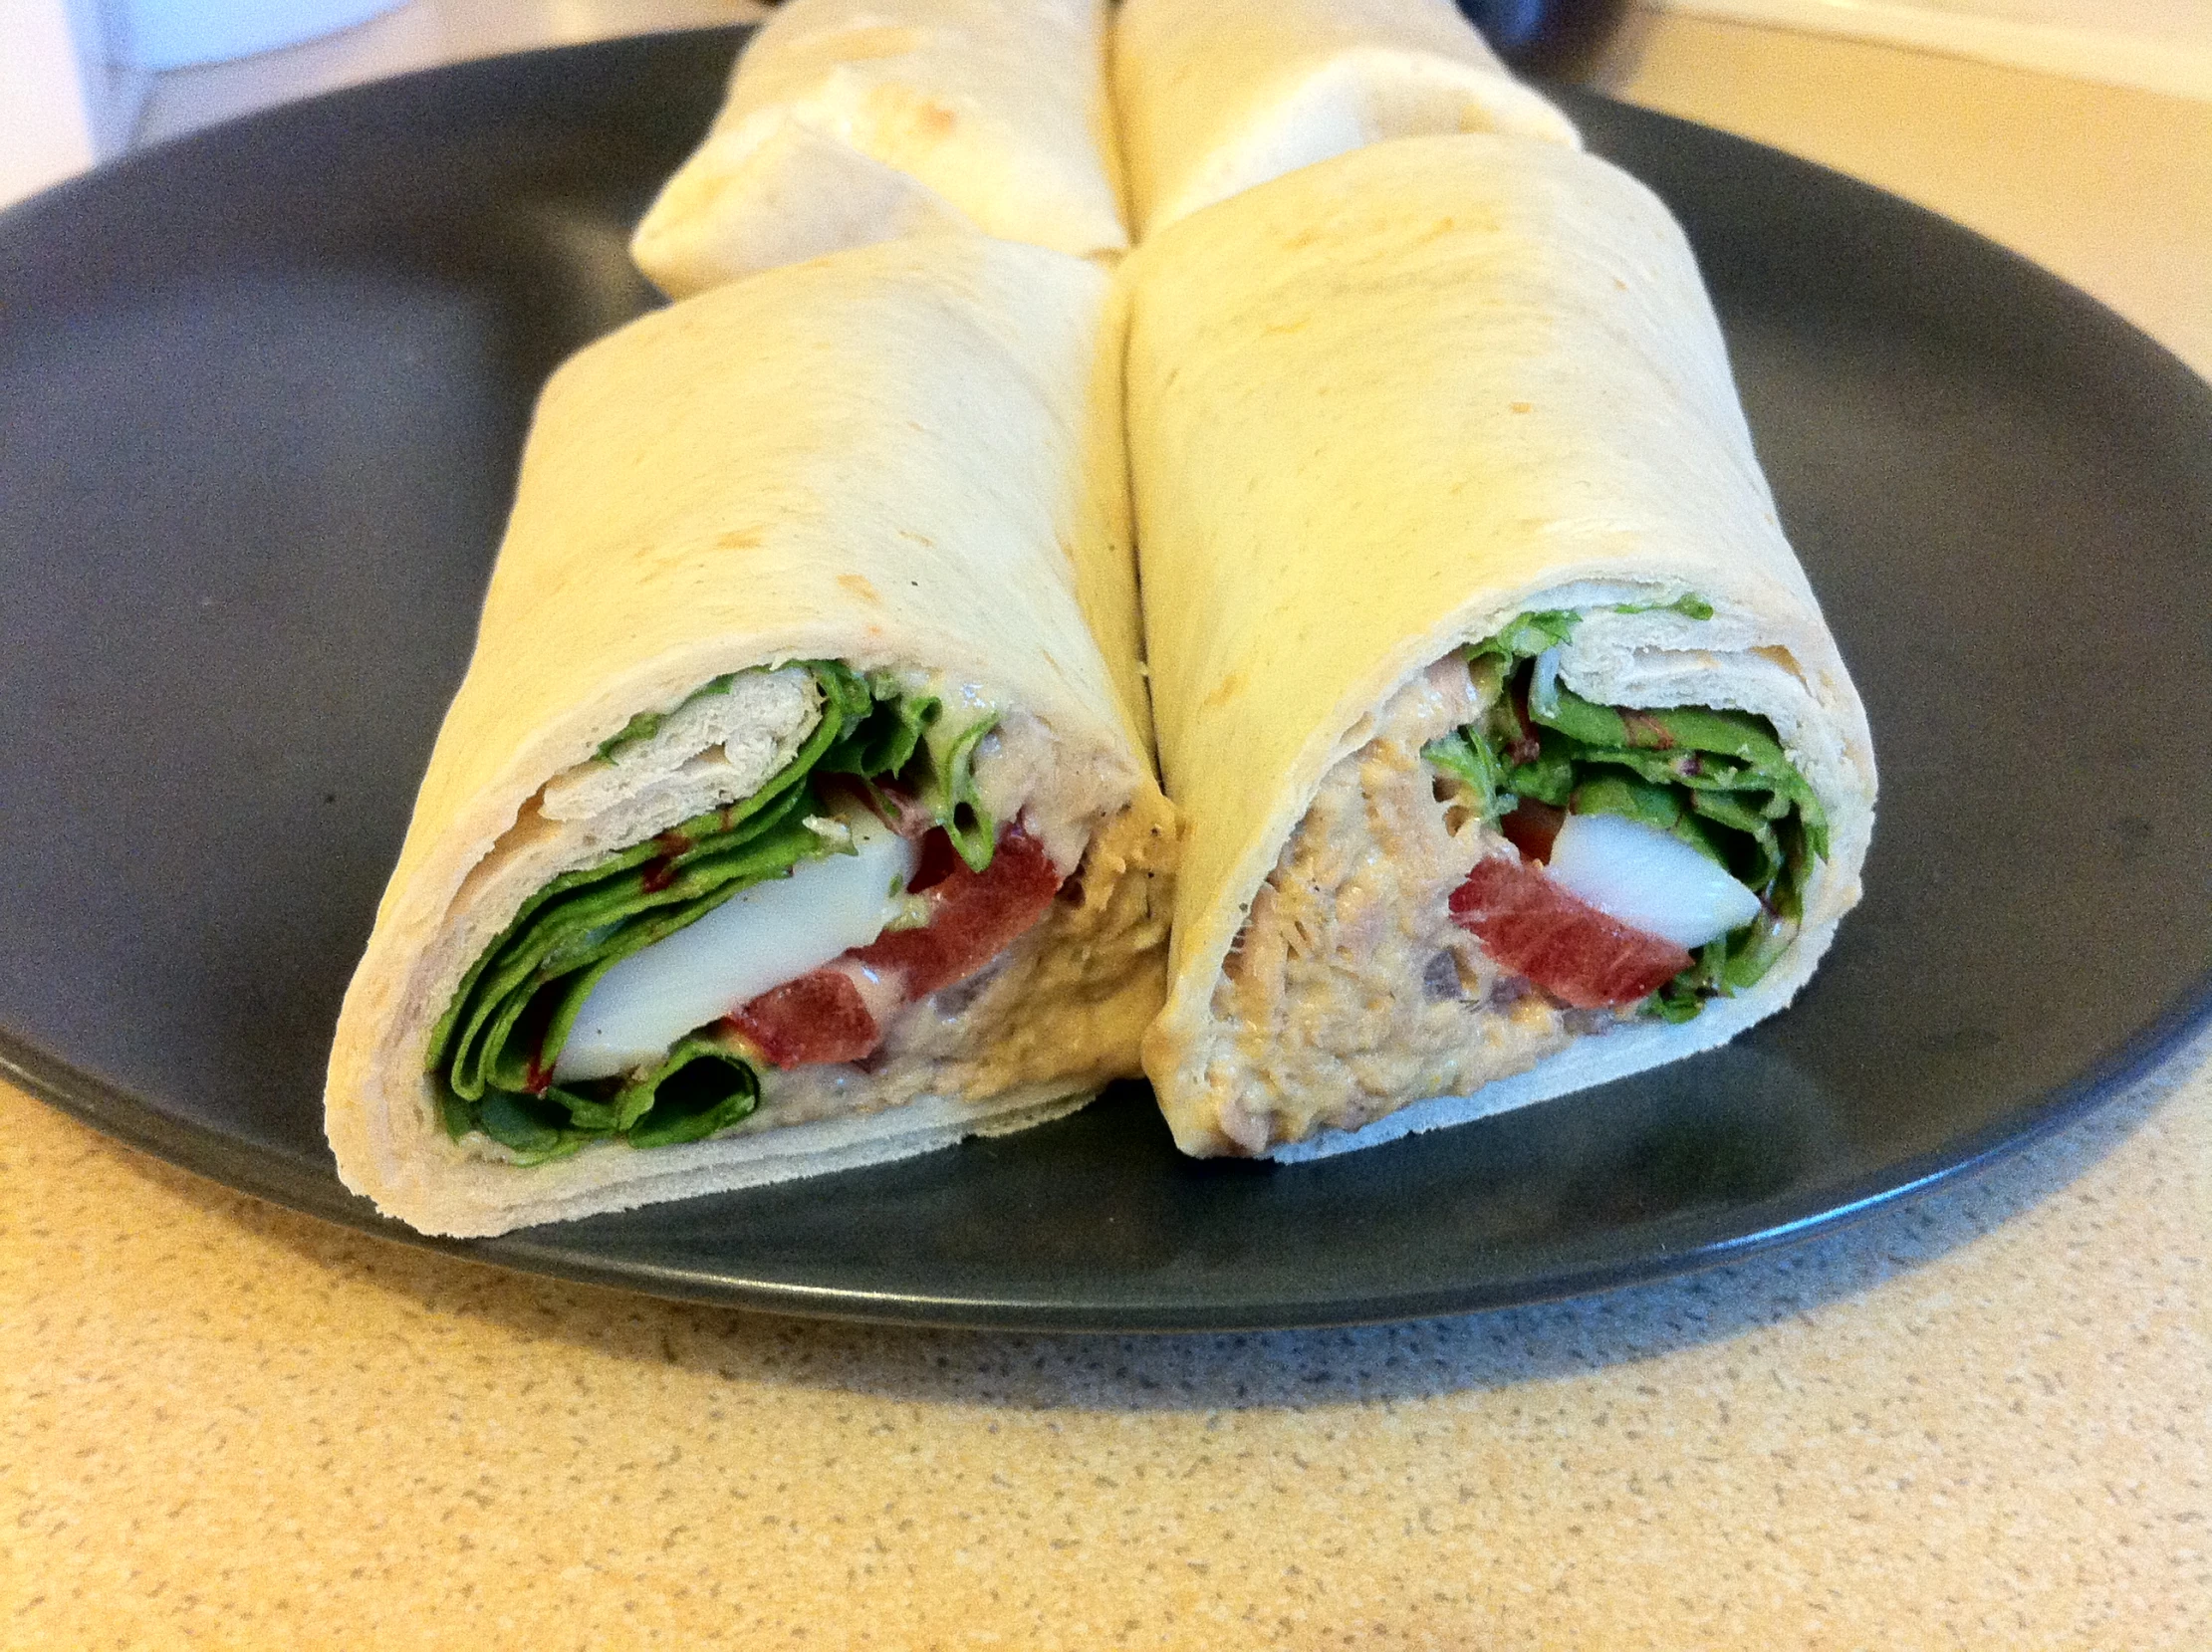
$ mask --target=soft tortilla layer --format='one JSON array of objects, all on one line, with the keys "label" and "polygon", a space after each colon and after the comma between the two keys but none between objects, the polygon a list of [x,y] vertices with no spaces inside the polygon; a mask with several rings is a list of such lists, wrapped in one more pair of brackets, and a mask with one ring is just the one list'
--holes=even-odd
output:
[{"label": "soft tortilla layer", "polygon": [[1367,144],[1426,134],[1491,130],[1575,147],[1580,135],[1558,108],[1513,78],[1451,0],[1125,0],[1112,35],[1114,100],[1123,134],[1132,223],[1143,238],[1216,201],[1301,167]]},{"label": "soft tortilla layer", "polygon": [[[1193,1152],[1249,1151],[1250,1119],[1311,1109],[1258,1081],[1228,1097],[1209,1082],[1214,1007],[1232,944],[1327,776],[1374,737],[1376,715],[1437,661],[1531,609],[1573,609],[1586,616],[1562,654],[1562,681],[1600,704],[1734,708],[1765,716],[1829,815],[1832,852],[1808,885],[1803,935],[1759,986],[1685,1024],[1582,1040],[1530,1069],[1530,1097],[1557,1071],[1585,1082],[1673,1059],[1782,1006],[1853,902],[1871,826],[1875,776],[1863,712],[1803,574],[1782,535],[1730,381],[1723,343],[1685,241],[1659,201],[1614,167],[1565,148],[1481,134],[1407,140],[1349,153],[1218,203],[1145,244],[1124,273],[1130,297],[1128,414],[1151,677],[1165,784],[1189,824],[1177,897],[1168,1004],[1146,1043],[1146,1066],[1179,1142]],[[1693,593],[1713,606],[1706,621],[1661,606]],[[1429,1094],[1415,1081],[1388,1100],[1399,1107]]]},{"label": "soft tortilla layer", "polygon": [[[1135,1068],[1135,1036],[1159,992],[1156,957],[1175,832],[1149,770],[1118,441],[1110,438],[1116,362],[1101,329],[1106,280],[1089,265],[1038,249],[963,237],[863,249],[762,276],[644,318],[581,354],[553,377],[541,401],[471,665],[441,730],[400,857],[342,1013],[326,1097],[326,1121],[345,1181],[424,1232],[471,1235],[922,1150]],[[973,687],[1051,753],[1006,757],[1034,819],[1089,823],[1082,900],[1047,921],[1098,927],[1082,980],[1062,983],[1063,1044],[1025,1069],[969,1052],[871,1125],[865,1084],[839,1118],[646,1151],[612,1145],[525,1169],[444,1135],[423,1062],[428,1033],[479,950],[551,873],[682,817],[695,785],[739,785],[717,763],[766,765],[801,736],[809,711],[780,671],[746,679],[747,706],[726,729],[668,719],[643,758],[622,751],[612,792],[594,801],[599,748],[641,711],[671,713],[714,677],[808,658],[931,675]],[[1132,918],[1122,879],[1143,891]]]},{"label": "soft tortilla layer", "polygon": [[635,234],[631,253],[643,272],[672,297],[683,297],[758,271],[895,237],[936,232],[979,232],[1084,257],[1116,255],[1126,248],[1112,122],[1106,96],[1104,0],[787,0],[759,30],[734,67],[726,102],[704,140],[664,187]]}]

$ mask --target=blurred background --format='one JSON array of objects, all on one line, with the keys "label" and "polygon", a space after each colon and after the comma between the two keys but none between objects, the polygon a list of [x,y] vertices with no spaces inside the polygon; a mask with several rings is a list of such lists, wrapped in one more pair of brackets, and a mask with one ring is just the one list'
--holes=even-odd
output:
[{"label": "blurred background", "polygon": [[[632,33],[749,20],[764,13],[757,0],[5,0],[0,5],[0,206],[116,155],[266,105],[455,59]],[[1506,60],[1528,73],[1617,88],[1633,83],[1645,61],[1718,26],[1864,41],[2212,103],[2212,0],[1460,0]]]},{"label": "blurred background", "polygon": [[[1458,0],[1511,64],[1787,149],[1910,198],[2032,257],[2145,328],[2204,374],[2212,375],[2212,269],[2201,250],[2212,216],[2212,0]],[[753,21],[767,14],[758,0],[0,0],[0,207],[96,164],[272,105],[446,62],[637,33]]]}]

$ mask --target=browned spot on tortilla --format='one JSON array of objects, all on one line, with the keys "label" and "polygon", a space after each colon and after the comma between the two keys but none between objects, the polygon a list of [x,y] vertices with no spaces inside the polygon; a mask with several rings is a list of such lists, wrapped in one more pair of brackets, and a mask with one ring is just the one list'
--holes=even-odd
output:
[{"label": "browned spot on tortilla", "polygon": [[1240,692],[1244,684],[1243,673],[1232,672],[1209,694],[1203,703],[1207,707],[1217,707],[1225,704]]},{"label": "browned spot on tortilla", "polygon": [[727,532],[718,537],[715,543],[718,549],[739,550],[756,548],[762,544],[764,537],[764,530],[757,528]]},{"label": "browned spot on tortilla", "polygon": [[1525,401],[1516,401],[1509,404],[1510,410],[1518,414],[1525,414],[1533,411],[1533,403]]},{"label": "browned spot on tortilla", "polygon": [[880,596],[870,582],[860,575],[851,573],[839,576],[836,583],[842,588],[868,601],[880,601]]},{"label": "browned spot on tortilla", "polygon": [[920,546],[926,549],[935,549],[935,542],[928,537],[913,531],[903,529],[898,531],[900,537]]},{"label": "browned spot on tortilla", "polygon": [[917,129],[927,136],[942,138],[949,135],[957,125],[956,111],[932,99],[917,112],[915,122]]},{"label": "browned spot on tortilla", "polygon": [[923,31],[915,28],[878,25],[861,25],[829,37],[838,59],[844,62],[867,61],[909,54],[919,50],[924,41]]}]

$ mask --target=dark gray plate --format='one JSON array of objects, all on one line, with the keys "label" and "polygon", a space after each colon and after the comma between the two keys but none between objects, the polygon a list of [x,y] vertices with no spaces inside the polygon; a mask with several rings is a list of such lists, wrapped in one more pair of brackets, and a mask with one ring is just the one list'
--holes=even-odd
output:
[{"label": "dark gray plate", "polygon": [[[1594,146],[1647,179],[1680,213],[1706,266],[1783,514],[1867,698],[1883,772],[1883,808],[1861,906],[1802,1002],[1729,1049],[1594,1092],[1314,1167],[1182,1160],[1138,1085],[1046,1129],[868,1171],[442,1248],[506,1265],[654,1292],[823,1313],[1043,1327],[1266,1326],[1412,1315],[1532,1300],[1697,1267],[1814,1230],[1961,1171],[2058,1123],[2166,1052],[2212,1000],[2212,390],[2125,324],[2023,261],[1907,204],[1763,148],[1627,107],[1573,97]],[[72,184],[0,217],[0,1065],[29,1089],[165,1158],[292,1207],[408,1241],[335,1180],[319,1117],[326,1043],[468,642],[534,390],[561,356],[649,303],[623,256],[624,231],[709,118],[736,36],[718,31],[507,58],[369,87],[206,132]]]}]

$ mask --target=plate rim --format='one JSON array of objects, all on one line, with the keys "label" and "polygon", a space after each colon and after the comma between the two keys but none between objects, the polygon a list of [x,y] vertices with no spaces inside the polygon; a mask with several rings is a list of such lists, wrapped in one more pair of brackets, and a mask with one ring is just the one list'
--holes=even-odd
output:
[{"label": "plate rim", "polygon": [[[1680,1213],[1681,1246],[1655,1245],[1633,1256],[1396,1293],[1192,1301],[1187,1307],[1149,1299],[1043,1299],[1014,1294],[902,1293],[733,1277],[656,1262],[612,1260],[561,1242],[567,1224],[551,1224],[489,1239],[459,1240],[421,1234],[381,1214],[339,1181],[334,1170],[176,1116],[0,1025],[0,1078],[124,1145],[233,1191],[368,1235],[516,1272],[724,1307],[861,1322],[1088,1333],[1252,1331],[1401,1321],[1583,1297],[1723,1266],[1841,1230],[1886,1208],[1979,1173],[2133,1088],[2212,1021],[2212,972],[2206,972],[2089,1065],[1998,1119],[1921,1153],[1792,1197]],[[626,48],[740,45],[757,24],[668,31],[471,59],[338,89],[183,132],[0,211],[0,247],[42,212],[61,212],[119,172],[156,167],[185,145],[228,142],[243,130],[326,117],[336,105],[429,92],[562,59],[605,58]],[[1764,166],[1806,170],[1917,225],[2002,260],[2089,323],[2202,389],[2206,382],[2154,337],[2030,257],[1914,202],[1828,166],[1719,128],[1585,90],[1544,85],[1563,104],[1622,111],[1628,119],[1740,148]]]},{"label": "plate rim", "polygon": [[[1842,1186],[1726,1211],[1772,1210],[1754,1229],[1626,1259],[1560,1271],[1516,1282],[1536,1289],[1429,1288],[1391,1295],[1208,1304],[1189,1309],[1133,1300],[1116,1305],[884,1292],[720,1277],[658,1264],[610,1262],[557,1241],[567,1224],[548,1224],[487,1239],[461,1240],[422,1234],[382,1214],[336,1179],[267,1149],[239,1150],[233,1138],[193,1127],[0,1027],[0,1078],[130,1148],[237,1193],[373,1237],[525,1274],[637,1293],[664,1299],[853,1322],[1100,1334],[1236,1332],[1395,1323],[1576,1298],[1706,1271],[1814,1240],[1982,1172],[2132,1090],[2212,1023],[2212,974],[2197,980],[2142,1030],[2075,1078],[2043,1093],[2028,1118],[2001,1121]],[[228,1149],[253,1168],[244,1173],[219,1163]]]}]

